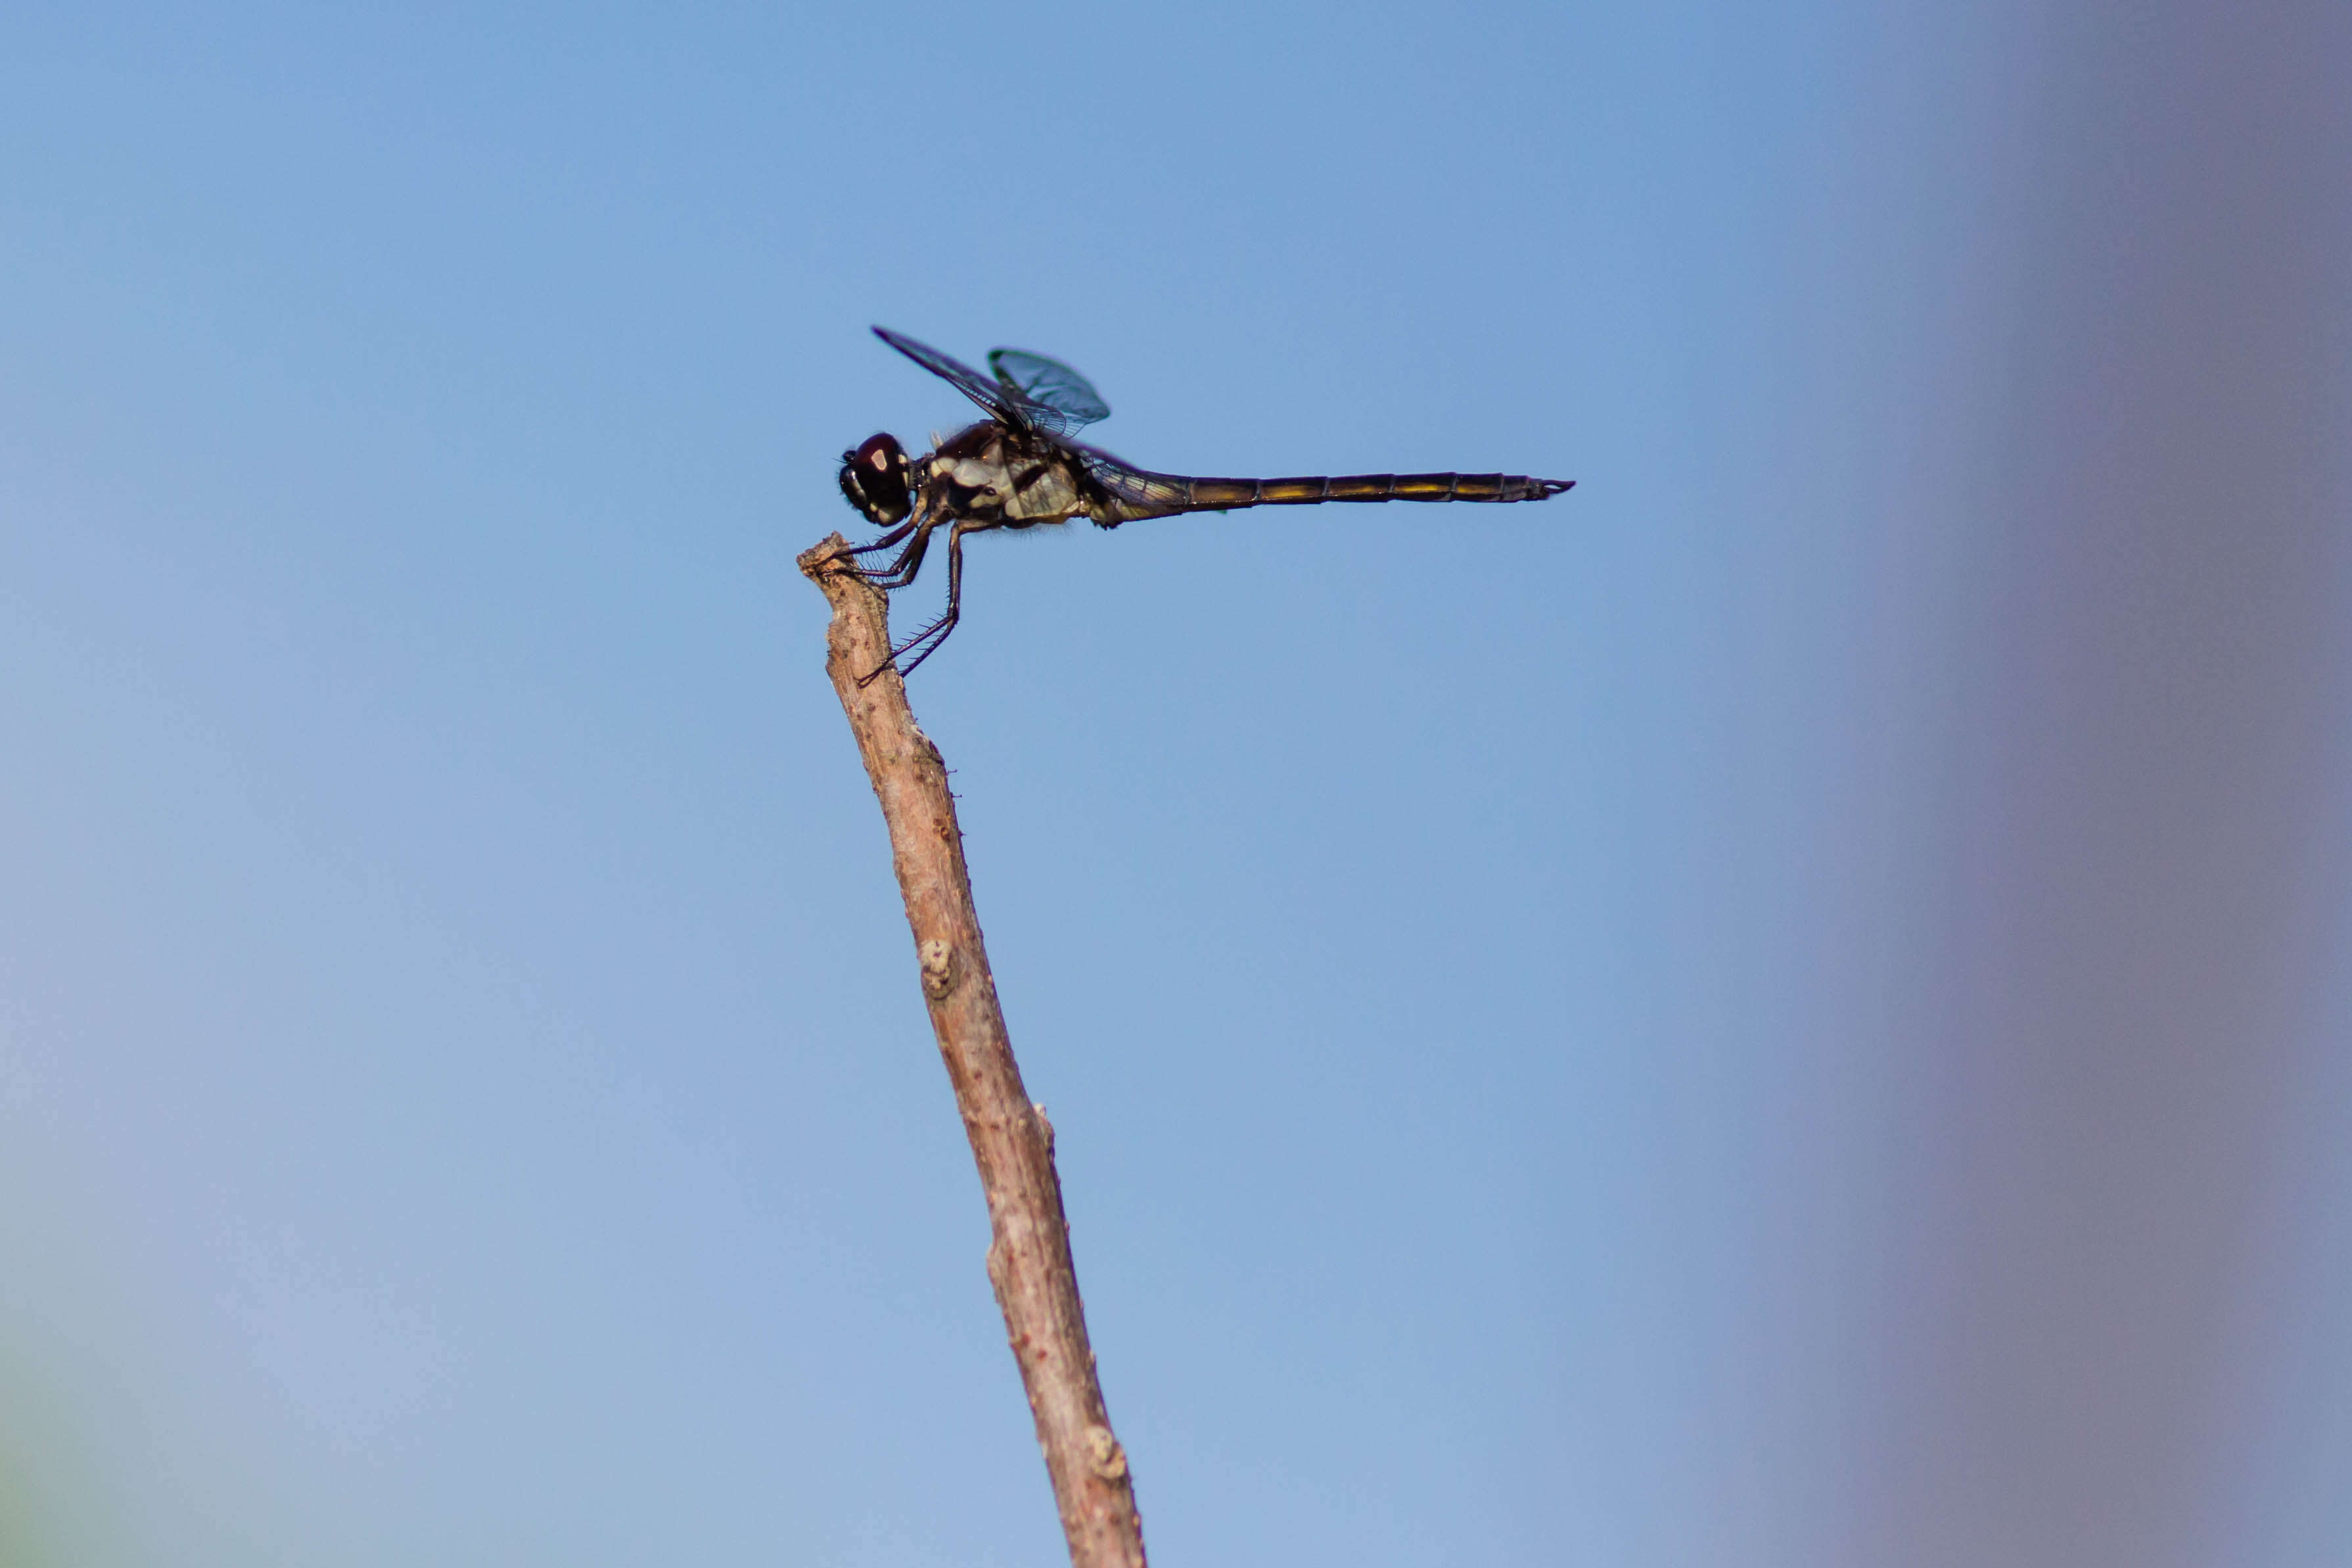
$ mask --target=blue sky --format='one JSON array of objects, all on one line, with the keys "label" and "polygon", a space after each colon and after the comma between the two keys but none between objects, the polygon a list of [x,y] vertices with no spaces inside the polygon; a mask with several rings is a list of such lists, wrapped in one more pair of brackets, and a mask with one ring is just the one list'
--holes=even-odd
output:
[{"label": "blue sky", "polygon": [[880,825],[822,669],[823,605],[791,559],[852,515],[832,484],[840,450],[878,428],[916,443],[969,412],[866,331],[878,321],[970,359],[1008,342],[1077,364],[1114,406],[1101,443],[1150,468],[1221,474],[1506,469],[1580,481],[1544,507],[1298,509],[973,542],[963,626],[912,690],[954,773],[996,976],[1032,1090],[1052,1110],[1097,1350],[1160,1562],[2327,1564],[2352,1549],[2347,1141],[2345,315],[2341,17],[2288,5],[2224,27],[2189,8],[1769,6],[56,9],[0,23],[0,1553],[10,1564],[774,1562],[852,1568],[1052,1562],[1059,1536],[981,1261],[985,1217],[922,1011]]}]

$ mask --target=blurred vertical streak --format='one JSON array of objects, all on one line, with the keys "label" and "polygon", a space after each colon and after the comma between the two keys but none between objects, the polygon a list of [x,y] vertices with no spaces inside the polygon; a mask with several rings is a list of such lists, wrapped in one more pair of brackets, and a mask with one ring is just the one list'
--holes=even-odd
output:
[{"label": "blurred vertical streak", "polygon": [[2336,0],[2230,5],[2061,3],[2046,13],[2014,348],[2005,363],[1988,491],[2003,516],[1989,574],[1962,590],[1974,670],[1957,721],[1950,917],[1912,1005],[1915,1037],[1936,1055],[1920,1107],[1925,1175],[1905,1218],[1886,1408],[1854,1563],[2146,1568],[2229,1562],[2230,1467],[2252,1368],[2242,1345],[2269,1310],[2253,1282],[2296,1100],[2330,1070],[2320,1012],[2343,942],[2347,856],[2347,436],[2352,436],[2352,8]]}]

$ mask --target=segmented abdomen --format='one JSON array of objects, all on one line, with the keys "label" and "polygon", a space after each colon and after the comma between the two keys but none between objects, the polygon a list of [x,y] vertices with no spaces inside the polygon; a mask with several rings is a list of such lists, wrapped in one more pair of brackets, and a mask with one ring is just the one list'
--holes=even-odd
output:
[{"label": "segmented abdomen", "polygon": [[1262,479],[1192,479],[1190,482],[1192,507],[1229,509],[1268,504],[1309,504],[1341,501],[1519,501],[1543,499],[1564,490],[1573,483],[1501,474],[1470,475],[1447,472],[1412,475],[1318,476]]},{"label": "segmented abdomen", "polygon": [[1200,510],[1333,502],[1426,501],[1514,502],[1543,500],[1569,489],[1574,483],[1517,475],[1440,473],[1408,475],[1316,476],[1259,479],[1203,478],[1130,472],[1097,475],[1116,499],[1121,521]]}]

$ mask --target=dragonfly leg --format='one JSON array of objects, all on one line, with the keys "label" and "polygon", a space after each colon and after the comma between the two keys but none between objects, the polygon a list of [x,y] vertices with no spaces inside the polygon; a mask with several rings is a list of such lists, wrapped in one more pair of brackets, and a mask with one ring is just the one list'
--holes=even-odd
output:
[{"label": "dragonfly leg", "polygon": [[854,554],[859,550],[880,550],[897,542],[897,538],[911,529],[913,535],[898,555],[886,565],[869,568],[852,563],[852,569],[864,582],[887,592],[903,587],[914,581],[925,556],[932,531],[939,524],[938,517],[919,516],[875,544],[843,552],[842,555]]},{"label": "dragonfly leg", "polygon": [[937,619],[893,649],[888,658],[861,679],[860,685],[867,684],[896,666],[904,679],[941,646],[959,621],[961,563],[961,542],[966,530],[960,526],[950,527],[949,544],[949,589],[946,608]]},{"label": "dragonfly leg", "polygon": [[915,579],[925,557],[936,522],[928,520],[920,524],[897,557],[887,565],[875,571],[862,574],[868,582],[887,591],[906,586]]},{"label": "dragonfly leg", "polygon": [[[850,561],[854,563],[854,558],[876,552],[891,548],[919,527],[921,520],[918,517],[909,519],[871,542],[862,545],[845,545],[826,558],[828,562]],[[856,568],[861,575],[869,575],[863,568]]]}]

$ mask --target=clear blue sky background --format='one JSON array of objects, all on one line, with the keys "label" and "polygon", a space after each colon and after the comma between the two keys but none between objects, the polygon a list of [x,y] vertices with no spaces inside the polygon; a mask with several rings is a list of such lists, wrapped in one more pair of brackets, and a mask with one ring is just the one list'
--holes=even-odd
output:
[{"label": "clear blue sky background", "polygon": [[982,1262],[984,1214],[926,1025],[877,816],[821,668],[823,605],[791,558],[837,527],[836,454],[877,427],[914,441],[970,412],[865,331],[879,321],[968,357],[1009,342],[1080,365],[1115,405],[1103,443],[1147,466],[1216,473],[1509,468],[1581,481],[1545,507],[1310,509],[974,544],[964,626],[913,690],[955,773],[991,952],[1032,1090],[1052,1111],[1105,1384],[1162,1564],[2339,1564],[2352,1558],[2352,831],[2347,19],[2330,5],[1704,4],[1570,6],[27,7],[0,23],[0,1562],[30,1564],[1042,1564],[1062,1546]]}]

